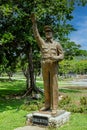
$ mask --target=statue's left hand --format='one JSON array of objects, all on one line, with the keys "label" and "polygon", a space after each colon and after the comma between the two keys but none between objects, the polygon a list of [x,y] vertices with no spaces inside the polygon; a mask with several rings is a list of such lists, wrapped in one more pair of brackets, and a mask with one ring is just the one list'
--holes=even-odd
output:
[{"label": "statue's left hand", "polygon": [[56,61],[58,61],[58,56],[56,56],[52,55],[51,58],[51,60]]}]

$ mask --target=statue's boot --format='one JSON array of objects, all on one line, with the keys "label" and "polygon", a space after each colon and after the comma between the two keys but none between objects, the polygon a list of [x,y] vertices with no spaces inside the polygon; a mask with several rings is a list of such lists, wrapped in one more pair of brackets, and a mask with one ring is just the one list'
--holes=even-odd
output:
[{"label": "statue's boot", "polygon": [[51,113],[54,117],[55,116],[57,115],[57,110],[55,109],[53,109]]}]

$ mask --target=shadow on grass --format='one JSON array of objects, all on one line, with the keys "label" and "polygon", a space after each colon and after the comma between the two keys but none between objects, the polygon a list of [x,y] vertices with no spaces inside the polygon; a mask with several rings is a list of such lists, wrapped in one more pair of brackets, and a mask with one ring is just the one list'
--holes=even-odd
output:
[{"label": "shadow on grass", "polygon": [[6,79],[2,78],[1,80],[0,78],[0,82],[11,82],[16,80],[9,80],[8,78]]},{"label": "shadow on grass", "polygon": [[24,94],[24,90],[19,91],[17,90],[0,90],[0,112],[6,111],[9,110],[13,110],[14,109],[19,110],[21,105],[24,103],[24,99],[20,97]]},{"label": "shadow on grass", "polygon": [[19,110],[20,106],[24,103],[24,100],[22,99],[4,99],[0,100],[0,112],[2,112],[8,110],[13,110],[14,109]]},{"label": "shadow on grass", "polygon": [[25,89],[21,90],[12,90],[14,89],[10,90],[12,89],[8,90],[5,89],[3,90],[4,89],[0,90],[0,97],[3,97],[4,98],[8,96],[12,97],[13,96],[19,95],[19,96],[23,94],[25,91]]},{"label": "shadow on grass", "polygon": [[0,112],[1,112],[11,109],[17,109],[17,111],[24,102],[24,99],[21,99],[21,95],[23,95],[26,89],[26,86],[25,81],[18,81],[14,80],[10,81],[7,79],[3,79],[5,80],[0,80]]},{"label": "shadow on grass", "polygon": [[[22,104],[26,104],[24,103],[27,102],[27,99],[29,104],[31,99],[28,98],[30,97],[27,97],[23,98],[23,96],[26,90],[26,82],[21,80],[20,81],[18,80],[19,81],[15,80],[11,81],[5,80],[1,81],[0,82],[0,112],[2,112],[10,110],[14,110],[14,109],[18,111],[18,110],[23,109],[20,107],[24,105]],[[32,104],[32,108],[32,110],[34,106]],[[34,100],[33,98],[32,100]],[[30,102],[32,103],[32,101]],[[33,104],[35,104],[34,102]],[[37,101],[36,102],[37,104]],[[24,106],[25,108],[25,105]]]},{"label": "shadow on grass", "polygon": [[4,78],[0,78],[0,82],[10,82],[21,81],[19,82],[23,81],[22,82],[26,80],[20,80],[22,79],[17,80],[19,79],[14,79]]}]

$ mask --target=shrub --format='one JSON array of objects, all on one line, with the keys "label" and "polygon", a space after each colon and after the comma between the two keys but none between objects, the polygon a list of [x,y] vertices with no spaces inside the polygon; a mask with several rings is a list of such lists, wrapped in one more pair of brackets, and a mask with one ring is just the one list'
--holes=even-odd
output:
[{"label": "shrub", "polygon": [[81,105],[87,105],[87,97],[81,97],[80,100]]},{"label": "shrub", "polygon": [[62,98],[63,99],[59,101],[59,106],[62,107],[65,105],[70,103],[71,99],[69,96],[65,96]]}]

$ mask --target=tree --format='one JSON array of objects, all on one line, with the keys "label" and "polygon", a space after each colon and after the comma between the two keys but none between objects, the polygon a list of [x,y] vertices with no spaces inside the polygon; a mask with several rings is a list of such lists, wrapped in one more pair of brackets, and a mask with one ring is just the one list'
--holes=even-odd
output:
[{"label": "tree", "polygon": [[87,57],[87,50],[80,50],[79,52],[81,56],[83,56]]},{"label": "tree", "polygon": [[87,60],[81,59],[75,59],[75,58],[71,60],[63,60],[63,61],[59,63],[59,74],[62,75],[66,75],[64,76],[71,74],[86,74],[87,70]]},{"label": "tree", "polygon": [[[28,92],[32,93],[32,91],[34,91],[38,92],[40,90],[36,89],[36,88],[34,76],[34,71],[33,64],[35,60],[33,60],[33,57],[32,50],[37,50],[37,46],[35,44],[35,39],[34,41],[31,29],[32,30],[31,26],[32,26],[30,18],[31,13],[34,12],[37,18],[37,21],[39,25],[40,32],[42,35],[43,37],[43,29],[42,29],[45,24],[49,24],[53,27],[55,34],[55,38],[59,38],[60,41],[66,41],[69,33],[74,30],[72,25],[68,24],[67,21],[73,19],[72,12],[74,9],[75,4],[77,1],[78,0],[73,1],[69,0],[61,0],[63,1],[57,0],[41,0],[43,1],[37,0],[28,0],[30,1],[24,0],[18,0],[20,1],[14,0],[16,1],[12,0],[5,1],[7,0],[1,0],[0,7],[0,33],[1,31],[0,38],[0,43],[3,47],[3,44],[8,44],[9,48],[11,48],[10,43],[13,45],[13,49],[11,50],[16,51],[12,54],[17,54],[17,56],[21,56],[21,61],[24,54],[25,56],[25,64],[27,61],[28,65],[27,71],[29,71],[29,75],[27,78],[30,83],[26,83],[30,86],[27,87]],[[85,2],[79,0],[78,4],[85,4]],[[15,57],[15,61],[16,59],[18,57]],[[9,60],[10,62],[10,57]]]},{"label": "tree", "polygon": [[0,63],[2,67],[1,68],[1,73],[6,72],[9,77],[10,81],[13,74],[16,70],[17,59],[17,55],[16,54],[14,49],[13,51],[13,45],[10,43],[9,42],[10,46],[9,48],[8,44],[3,44],[5,45],[0,46],[1,47],[0,54],[0,60],[1,58]]},{"label": "tree", "polygon": [[76,56],[77,56],[81,55],[80,50],[81,45],[80,47],[80,45],[75,43],[75,42],[70,41],[66,40],[68,41],[63,44],[65,55],[65,59],[69,59],[70,60],[74,58]]}]

